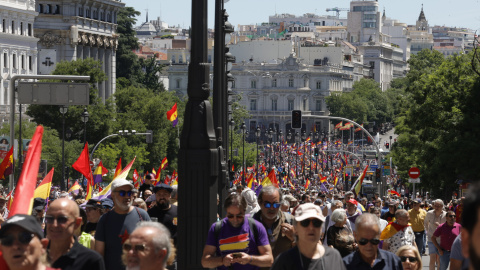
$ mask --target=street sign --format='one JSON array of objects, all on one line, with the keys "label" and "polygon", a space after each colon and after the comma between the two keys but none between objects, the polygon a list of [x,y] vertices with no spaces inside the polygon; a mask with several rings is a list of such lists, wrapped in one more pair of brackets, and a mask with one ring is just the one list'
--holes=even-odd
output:
[{"label": "street sign", "polygon": [[410,178],[414,179],[419,178],[420,174],[420,170],[416,167],[413,167],[409,169],[408,173]]},{"label": "street sign", "polygon": [[59,83],[27,82],[19,82],[17,87],[18,95],[18,102],[22,104],[52,105],[89,105],[89,101],[90,87],[88,83]]},{"label": "street sign", "polygon": [[386,175],[390,175],[390,169],[384,169],[383,175],[388,176]]},{"label": "street sign", "polygon": [[377,169],[378,167],[378,165],[370,165],[370,168],[373,169]]},{"label": "street sign", "polygon": [[420,183],[420,178],[414,178],[416,179],[409,178],[408,181],[410,183]]}]

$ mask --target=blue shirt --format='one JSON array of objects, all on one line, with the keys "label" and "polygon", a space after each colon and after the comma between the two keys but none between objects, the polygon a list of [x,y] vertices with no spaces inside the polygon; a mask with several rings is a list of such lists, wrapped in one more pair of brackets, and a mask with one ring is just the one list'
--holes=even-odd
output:
[{"label": "blue shirt", "polygon": [[381,269],[396,270],[402,270],[403,268],[399,257],[392,253],[384,250],[378,249],[377,254],[378,254],[375,260],[373,267],[363,261],[359,252],[359,251],[354,252],[343,258],[343,260],[346,266],[347,270],[361,270],[365,269],[370,270],[370,269],[377,270]]}]

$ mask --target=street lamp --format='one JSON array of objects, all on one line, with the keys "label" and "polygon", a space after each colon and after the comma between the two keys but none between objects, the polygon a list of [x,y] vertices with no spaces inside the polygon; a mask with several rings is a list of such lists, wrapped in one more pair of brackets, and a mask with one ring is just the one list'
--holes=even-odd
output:
[{"label": "street lamp", "polygon": [[258,185],[258,171],[259,159],[258,150],[259,140],[261,135],[261,131],[260,127],[257,127],[255,132],[256,140],[256,153],[256,180]]},{"label": "street lamp", "polygon": [[243,155],[242,164],[242,184],[244,187],[245,183],[245,154],[244,147],[245,141],[246,127],[245,122],[243,122],[241,126],[242,134],[243,137],[242,142],[242,157]]},{"label": "street lamp", "polygon": [[60,187],[62,191],[65,190],[66,185],[65,184],[65,153],[64,149],[65,137],[65,114],[67,113],[68,109],[68,107],[66,106],[60,106],[60,112],[62,115],[62,179],[60,183]]},{"label": "street lamp", "polygon": [[[64,170],[65,168],[66,172],[65,176],[67,180],[66,183],[66,188],[68,191],[69,187],[69,181],[68,183],[69,177],[69,168],[71,167],[64,165]],[[71,136],[72,136],[73,132],[69,127],[66,131],[65,135],[67,140],[70,140]]]},{"label": "street lamp", "polygon": [[233,181],[233,172],[232,168],[233,160],[233,136],[235,125],[235,123],[233,119],[231,119],[229,123],[231,133],[230,134],[230,158],[229,171],[231,172],[230,175],[230,180]]},{"label": "street lamp", "polygon": [[[297,158],[298,154],[298,150],[297,148],[295,155],[295,173],[298,180],[298,178]],[[298,144],[300,141],[300,136],[298,131],[296,131],[295,134],[295,142]]]},{"label": "street lamp", "polygon": [[313,136],[313,132],[311,130],[309,134],[310,139],[309,144],[309,150],[308,148],[309,155],[308,160],[310,165],[309,168],[309,175],[311,175],[311,170],[312,166],[311,157],[312,148],[311,146],[313,138],[314,140]]},{"label": "street lamp", "polygon": [[304,171],[306,163],[305,161],[306,149],[306,132],[304,131],[302,131],[301,139],[302,139],[304,146],[304,156],[302,164],[302,174],[304,178],[305,176],[305,171]]},{"label": "street lamp", "polygon": [[280,161],[279,166],[281,166],[284,171],[285,169],[283,165],[282,155],[283,139],[283,133],[281,129],[278,133],[279,147],[279,160],[280,158],[279,163]]},{"label": "street lamp", "polygon": [[82,120],[84,124],[84,143],[86,143],[86,123],[88,122],[89,118],[89,114],[87,110],[87,106],[86,108],[85,106],[84,111],[81,116]]}]

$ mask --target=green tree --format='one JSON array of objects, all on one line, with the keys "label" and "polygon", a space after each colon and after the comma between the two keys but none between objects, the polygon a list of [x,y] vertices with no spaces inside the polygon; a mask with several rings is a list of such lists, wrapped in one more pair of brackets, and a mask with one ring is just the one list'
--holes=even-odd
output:
[{"label": "green tree", "polygon": [[475,104],[480,96],[480,79],[472,70],[471,61],[472,53],[452,56],[446,59],[440,59],[437,52],[428,52],[423,53],[413,57],[411,62],[415,63],[411,68],[412,75],[406,75],[409,80],[406,92],[410,95],[409,100],[410,104],[404,113],[398,117],[396,133],[400,134],[392,154],[401,174],[405,180],[408,168],[412,166],[418,166],[422,173],[422,180],[421,187],[429,189],[433,192],[433,196],[450,197],[452,192],[457,188],[456,180],[476,180],[480,177],[477,168],[480,163],[477,157],[480,146],[475,139],[480,133],[480,127],[479,109]]},{"label": "green tree", "polygon": [[166,91],[166,90],[162,82],[160,81],[159,76],[162,71],[163,67],[163,66],[158,63],[155,59],[156,58],[150,58],[145,60],[143,59],[140,60],[141,65],[144,71],[144,75],[142,77],[142,84],[148,89],[154,92],[161,92]]},{"label": "green tree", "polygon": [[132,51],[139,48],[138,40],[136,37],[136,33],[134,28],[136,21],[135,17],[140,15],[140,12],[136,11],[133,7],[125,7],[119,10],[117,21],[118,25],[117,30],[119,35],[118,46],[116,54],[116,78],[123,77],[135,82],[139,81],[142,76],[141,67],[138,57]]}]

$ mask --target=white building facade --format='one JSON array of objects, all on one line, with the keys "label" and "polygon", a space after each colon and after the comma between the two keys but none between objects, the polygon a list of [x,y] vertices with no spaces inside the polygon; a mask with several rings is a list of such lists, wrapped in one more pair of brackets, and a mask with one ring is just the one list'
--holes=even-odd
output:
[{"label": "white building facade", "polygon": [[35,10],[35,2],[28,0],[0,0],[0,68],[1,72],[0,81],[0,108],[2,121],[8,121],[10,112],[10,95],[8,87],[11,77],[15,75],[35,75],[37,72],[37,46],[38,38],[34,38],[34,27],[33,29],[34,20],[38,13]]}]

